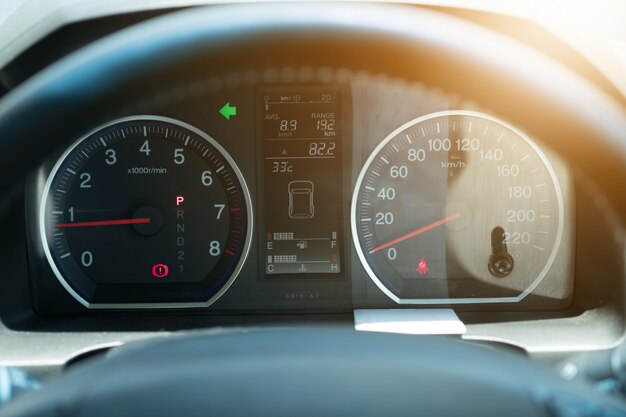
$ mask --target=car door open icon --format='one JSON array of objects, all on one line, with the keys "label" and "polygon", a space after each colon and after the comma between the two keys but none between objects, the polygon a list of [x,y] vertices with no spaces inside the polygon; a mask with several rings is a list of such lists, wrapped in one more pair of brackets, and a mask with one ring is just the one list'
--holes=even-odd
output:
[{"label": "car door open icon", "polygon": [[311,219],[314,215],[314,204],[313,200],[314,186],[310,181],[299,180],[297,181],[293,181],[288,184],[289,202],[289,216],[293,219]]}]

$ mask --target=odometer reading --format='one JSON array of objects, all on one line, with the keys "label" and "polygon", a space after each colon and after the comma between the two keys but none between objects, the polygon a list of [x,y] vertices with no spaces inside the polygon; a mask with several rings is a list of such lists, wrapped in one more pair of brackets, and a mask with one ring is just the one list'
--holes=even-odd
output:
[{"label": "odometer reading", "polygon": [[555,258],[563,231],[563,202],[556,176],[547,159],[530,139],[506,123],[480,113],[464,111],[449,111],[428,115],[411,121],[390,134],[371,154],[358,178],[352,203],[352,230],[358,255],[367,273],[383,292],[396,302],[405,304],[438,303],[513,302],[521,300],[535,288],[546,274]]},{"label": "odometer reading", "polygon": [[50,174],[42,200],[40,224],[44,248],[52,269],[66,289],[86,307],[116,307],[205,306],[217,299],[228,287],[239,271],[247,253],[250,241],[250,203],[247,189],[240,173],[231,159],[218,143],[204,133],[179,121],[155,116],[139,116],[115,121],[83,137],[63,155]]}]

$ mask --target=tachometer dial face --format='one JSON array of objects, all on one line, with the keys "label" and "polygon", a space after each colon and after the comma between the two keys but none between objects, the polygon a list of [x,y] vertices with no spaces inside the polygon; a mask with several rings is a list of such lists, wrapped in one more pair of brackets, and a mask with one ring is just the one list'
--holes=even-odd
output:
[{"label": "tachometer dial face", "polygon": [[358,255],[367,273],[383,292],[396,302],[406,304],[516,302],[528,295],[543,279],[555,259],[563,229],[563,202],[556,176],[546,157],[528,137],[505,122],[480,113],[465,111],[447,111],[421,117],[402,126],[385,138],[369,157],[358,178],[352,202],[351,215],[353,237]]},{"label": "tachometer dial face", "polygon": [[40,226],[43,246],[51,268],[65,288],[83,305],[93,308],[207,306],[223,294],[238,274],[246,257],[251,239],[251,212],[249,194],[240,171],[222,147],[205,133],[187,124],[171,119],[153,116],[138,116],[114,121],[86,135],[66,151],[53,169],[48,179],[41,203]]}]

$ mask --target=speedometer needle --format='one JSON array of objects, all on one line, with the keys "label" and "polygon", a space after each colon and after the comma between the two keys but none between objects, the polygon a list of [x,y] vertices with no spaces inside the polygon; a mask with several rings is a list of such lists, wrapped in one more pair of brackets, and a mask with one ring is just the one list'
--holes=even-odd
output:
[{"label": "speedometer needle", "polygon": [[87,227],[104,226],[125,225],[138,224],[143,224],[150,223],[151,219],[147,217],[140,218],[126,219],[113,220],[93,221],[79,222],[65,223],[57,224],[57,228]]},{"label": "speedometer needle", "polygon": [[454,220],[460,217],[460,213],[455,213],[443,219],[439,220],[421,228],[414,231],[401,236],[388,242],[376,247],[368,252],[371,254],[384,249],[388,247],[392,246],[398,243],[416,236],[425,232],[431,230],[444,224]]}]

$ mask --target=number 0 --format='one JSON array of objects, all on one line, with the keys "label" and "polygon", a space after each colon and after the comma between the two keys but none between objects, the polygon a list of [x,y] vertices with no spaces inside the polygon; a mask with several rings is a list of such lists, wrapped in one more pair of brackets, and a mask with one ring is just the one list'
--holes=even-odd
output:
[{"label": "number 0", "polygon": [[90,251],[86,251],[82,253],[81,258],[81,264],[85,267],[90,267],[93,263],[93,255]]}]

